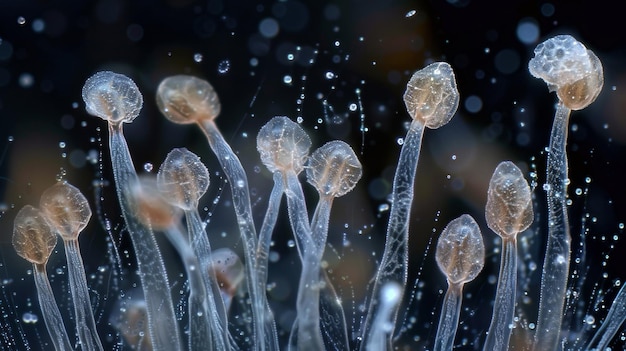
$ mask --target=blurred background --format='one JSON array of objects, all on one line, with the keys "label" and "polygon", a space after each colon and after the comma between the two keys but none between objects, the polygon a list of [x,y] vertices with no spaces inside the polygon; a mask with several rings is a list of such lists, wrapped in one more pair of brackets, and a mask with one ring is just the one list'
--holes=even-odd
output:
[{"label": "blurred background", "polygon": [[[537,43],[557,34],[571,34],[596,53],[604,65],[605,86],[597,101],[586,109],[572,113],[569,138],[570,220],[574,243],[572,291],[580,292],[568,302],[568,337],[586,342],[605,314],[622,281],[626,244],[621,242],[626,213],[626,186],[623,182],[626,152],[625,83],[626,28],[614,1],[493,1],[459,0],[423,1],[364,0],[310,1],[181,0],[19,1],[0,0],[0,323],[0,350],[49,350],[48,338],[39,309],[30,264],[16,255],[11,244],[13,218],[24,204],[37,205],[41,192],[61,178],[80,188],[89,200],[95,215],[80,240],[99,330],[107,349],[131,349],[115,327],[119,301],[133,294],[135,261],[114,193],[105,122],[86,114],[80,93],[85,80],[99,70],[111,70],[131,76],[145,96],[142,114],[124,130],[138,172],[154,173],[173,147],[186,147],[200,156],[211,172],[211,185],[200,206],[213,248],[227,247],[242,253],[227,185],[202,133],[193,126],[174,125],[161,116],[153,99],[160,80],[172,74],[190,74],[209,80],[220,96],[223,110],[216,123],[239,156],[249,176],[255,220],[258,228],[264,215],[272,179],[258,157],[255,138],[259,128],[273,116],[283,115],[299,121],[312,138],[314,149],[335,138],[349,142],[364,165],[364,176],[355,190],[334,203],[330,229],[326,268],[343,300],[349,327],[356,337],[384,240],[392,181],[402,140],[410,120],[401,97],[413,72],[434,61],[448,61],[454,68],[461,97],[458,113],[449,124],[437,130],[426,130],[418,168],[410,231],[410,288],[400,315],[398,346],[421,351],[433,343],[446,281],[434,262],[435,240],[448,222],[464,213],[472,214],[481,226],[487,248],[486,266],[477,280],[467,285],[456,349],[479,350],[489,324],[499,265],[499,238],[487,228],[483,215],[487,189],[493,169],[503,160],[513,160],[522,170],[535,188],[536,223],[520,238],[519,330],[535,319],[546,224],[544,190],[546,152],[556,99],[543,82],[530,76],[526,67]],[[296,283],[300,268],[285,210],[276,232],[270,274],[270,299],[283,340],[287,337],[295,312]],[[73,328],[63,248],[58,246],[47,267],[68,328]],[[184,301],[186,280],[175,252],[162,240],[161,245],[176,303]],[[317,202],[316,190],[304,185],[310,210]]]}]

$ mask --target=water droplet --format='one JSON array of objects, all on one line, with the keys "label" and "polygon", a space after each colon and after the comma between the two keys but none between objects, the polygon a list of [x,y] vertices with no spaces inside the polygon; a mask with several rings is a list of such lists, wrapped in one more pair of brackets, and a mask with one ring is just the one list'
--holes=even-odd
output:
[{"label": "water droplet", "polygon": [[26,22],[26,21],[25,17],[21,16],[20,15],[17,19],[17,23],[20,25],[24,25]]},{"label": "water droplet", "polygon": [[196,63],[199,63],[203,61],[203,55],[199,53],[195,53],[193,58]]},{"label": "water droplet", "polygon": [[415,10],[410,10],[410,11],[406,13],[405,17],[408,18],[409,18],[415,15],[418,12]]},{"label": "water droplet", "polygon": [[151,172],[153,169],[153,164],[148,162],[149,163],[145,163],[143,167],[146,172]]},{"label": "water droplet", "polygon": [[218,63],[218,73],[221,74],[225,74],[229,72],[231,66],[230,61],[226,59],[227,60],[223,60]]}]

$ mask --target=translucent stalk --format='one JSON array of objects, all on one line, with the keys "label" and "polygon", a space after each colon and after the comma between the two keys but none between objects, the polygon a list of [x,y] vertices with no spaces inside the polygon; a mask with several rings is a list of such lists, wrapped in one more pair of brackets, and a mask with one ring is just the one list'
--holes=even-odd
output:
[{"label": "translucent stalk", "polygon": [[181,350],[181,340],[175,316],[165,267],[152,230],[141,224],[133,215],[133,200],[131,196],[133,186],[138,180],[124,136],[121,123],[117,124],[109,123],[109,143],[117,194],[121,208],[136,255],[141,283],[145,298],[150,333],[155,350]]},{"label": "translucent stalk", "polygon": [[259,239],[257,249],[257,273],[260,286],[264,291],[267,283],[268,264],[268,260],[272,236],[277,220],[280,209],[280,205],[282,197],[284,191],[282,174],[278,172],[273,173],[274,184],[268,202],[268,207],[259,234]]},{"label": "translucent stalk", "polygon": [[38,295],[39,302],[47,329],[53,344],[56,351],[69,351],[74,349],[68,337],[62,317],[56,302],[47,276],[45,264],[37,264],[33,263],[34,278]]},{"label": "translucent stalk", "polygon": [[78,240],[63,240],[68,264],[68,271],[74,310],[76,327],[82,350],[103,350],[102,344],[98,335],[90,301],[87,283],[82,259],[80,253]]},{"label": "translucent stalk", "polygon": [[[408,236],[409,216],[413,198],[414,182],[424,128],[424,124],[419,120],[413,120],[405,138],[394,177],[390,215],[388,224],[384,250],[371,293],[372,298],[369,307],[364,326],[363,335],[364,345],[368,343],[369,331],[374,320],[374,315],[378,309],[378,301],[373,297],[380,296],[382,287],[388,283],[395,282],[399,284],[401,291],[405,291],[408,272]],[[397,316],[399,304],[392,308],[390,315],[391,324],[395,324]],[[388,338],[387,348],[391,349],[391,332]]]},{"label": "translucent stalk", "polygon": [[[207,137],[210,146],[222,167],[227,178],[231,189],[233,203],[243,244],[244,252],[246,259],[246,280],[252,302],[254,306],[259,306],[259,301],[263,301],[259,294],[265,294],[265,291],[260,291],[256,269],[257,264],[256,257],[257,238],[253,220],[248,187],[247,177],[243,168],[238,158],[224,139],[212,119],[204,119],[197,122]],[[258,310],[252,308],[253,323],[253,327],[255,339],[265,333],[261,331],[264,326],[264,321],[260,318]],[[261,340],[252,343],[257,350],[265,350],[266,343]],[[266,308],[261,304],[261,308]]]},{"label": "translucent stalk", "polygon": [[542,275],[538,322],[533,345],[535,351],[555,350],[559,344],[569,271],[571,239],[566,206],[568,175],[566,147],[570,111],[583,109],[593,102],[599,94],[604,82],[602,65],[597,56],[574,38],[568,35],[558,35],[539,44],[534,51],[535,56],[529,61],[529,70],[532,75],[545,81],[551,91],[556,91],[559,100],[551,133],[547,165],[547,177],[545,187],[548,205],[548,237]]},{"label": "translucent stalk", "polygon": [[185,216],[187,221],[187,225],[192,238],[192,246],[193,252],[199,263],[199,269],[203,285],[206,292],[208,307],[210,314],[212,327],[215,334],[216,344],[216,350],[231,350],[230,334],[228,330],[228,320],[225,306],[221,294],[216,276],[213,272],[213,263],[210,244],[198,213],[197,208],[189,211],[185,211]]},{"label": "translucent stalk", "polygon": [[212,329],[211,321],[211,314],[214,310],[210,309],[209,302],[203,281],[203,276],[208,274],[202,274],[203,271],[194,253],[181,230],[175,224],[164,230],[165,235],[181,257],[189,280],[188,314],[190,334],[188,344],[188,350],[204,350],[208,351],[215,350],[230,350],[230,348],[225,348],[221,337],[215,336],[215,346],[212,341],[212,335],[219,334],[219,329]]},{"label": "translucent stalk", "polygon": [[546,184],[548,207],[548,238],[542,274],[540,293],[539,314],[534,341],[534,350],[556,350],[559,343],[569,272],[571,245],[571,238],[566,205],[568,175],[566,145],[570,109],[559,103],[556,112],[551,134],[547,165],[547,179]]},{"label": "translucent stalk", "polygon": [[327,240],[330,214],[334,197],[330,196],[320,196],[320,198],[311,221],[311,225],[313,236],[313,241],[317,244],[320,257],[322,256],[324,251]]},{"label": "translucent stalk", "polygon": [[320,287],[319,274],[320,264],[317,248],[312,240],[311,233],[304,196],[300,183],[294,171],[287,171],[285,175],[286,179],[286,194],[289,216],[293,232],[302,255],[302,271],[299,284],[296,306],[297,314],[297,347],[298,351],[315,350],[325,350],[319,323],[320,319],[319,310],[319,291]]},{"label": "translucent stalk", "polygon": [[449,351],[453,350],[454,343],[462,304],[462,296],[463,284],[449,283],[447,291],[445,295],[438,326],[433,351]]},{"label": "translucent stalk", "polygon": [[608,349],[608,345],[617,333],[626,319],[626,285],[623,285],[615,298],[605,319],[600,328],[596,332],[585,348],[586,351],[603,351]]},{"label": "translucent stalk", "polygon": [[497,290],[494,305],[493,313],[491,322],[483,348],[483,351],[505,351],[509,349],[509,342],[512,330],[516,298],[517,272],[517,243],[516,236],[510,237],[503,237],[503,249],[500,267]]},{"label": "translucent stalk", "polygon": [[[436,129],[448,123],[454,115],[458,107],[459,97],[454,74],[450,65],[444,62],[435,62],[414,73],[409,81],[403,98],[408,112],[413,120],[406,135],[401,151],[393,183],[391,208],[386,237],[385,248],[377,271],[368,312],[362,330],[362,337],[363,341],[360,348],[367,344],[378,303],[376,299],[381,293],[382,286],[392,282],[398,283],[403,295],[406,288],[408,269],[408,236],[409,218],[413,198],[415,175],[421,147],[421,142],[425,127]],[[391,313],[391,323],[395,326],[400,302]],[[387,347],[391,348],[391,341],[393,334],[393,329],[388,335]]]}]

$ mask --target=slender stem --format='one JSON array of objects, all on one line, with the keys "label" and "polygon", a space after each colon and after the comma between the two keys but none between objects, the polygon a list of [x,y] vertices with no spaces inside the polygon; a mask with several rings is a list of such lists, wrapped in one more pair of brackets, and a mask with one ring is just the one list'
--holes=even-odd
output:
[{"label": "slender stem", "polygon": [[445,295],[436,336],[433,351],[449,351],[453,350],[454,342],[458,324],[462,302],[463,283],[455,284],[449,282],[449,286]]},{"label": "slender stem", "polygon": [[85,272],[79,248],[78,240],[64,240],[65,251],[68,264],[68,268],[70,288],[72,295],[77,333],[80,341],[82,350],[86,351],[97,350],[103,350],[98,334],[91,306]]},{"label": "slender stem", "polygon": [[54,295],[47,277],[46,268],[45,264],[33,264],[34,279],[38,295],[39,302],[47,329],[53,344],[56,351],[69,351],[74,349],[68,337],[61,314],[55,300]]},{"label": "slender stem", "polygon": [[[362,333],[362,339],[361,350],[367,342],[378,304],[377,298],[380,294],[380,289],[387,283],[393,281],[400,284],[402,295],[405,291],[408,272],[408,235],[409,217],[413,199],[415,175],[420,152],[424,126],[422,122],[416,119],[411,124],[403,144],[393,182],[392,201],[384,251],[375,279],[368,311]],[[388,348],[391,348],[391,341],[400,303],[398,303],[391,314],[392,331],[387,335],[388,341]]]},{"label": "slender stem", "polygon": [[330,213],[334,197],[320,194],[320,198],[315,210],[311,223],[314,244],[317,246],[320,257],[323,256],[327,240],[329,224]]},{"label": "slender stem", "polygon": [[166,270],[152,230],[143,225],[134,216],[134,207],[132,196],[132,188],[137,181],[137,176],[127,144],[124,137],[121,123],[116,125],[109,123],[109,139],[110,149],[117,194],[121,208],[136,256],[140,279],[145,298],[149,329],[153,345],[155,350],[181,350],[181,339],[174,312]]},{"label": "slender stem", "polygon": [[291,226],[302,256],[302,272],[300,280],[296,305],[298,334],[297,345],[299,351],[325,350],[321,334],[319,305],[320,283],[320,259],[316,245],[312,242],[311,231],[304,196],[300,183],[294,171],[286,172],[286,195]]},{"label": "slender stem", "polygon": [[509,349],[509,342],[512,331],[513,320],[515,308],[517,279],[517,245],[516,236],[503,237],[503,251],[501,261],[498,283],[491,322],[483,349],[483,351],[505,351]]},{"label": "slender stem", "polygon": [[[266,291],[268,268],[268,260],[272,236],[277,221],[282,195],[284,191],[282,175],[279,171],[273,174],[274,181],[274,185],[270,194],[267,210],[259,234],[259,239],[257,243],[256,255],[257,263],[257,271],[259,291],[264,292]],[[258,311],[260,320],[264,321],[265,329],[261,330],[264,334],[259,336],[260,340],[269,339],[268,348],[271,351],[276,351],[279,349],[278,344],[278,339],[275,321],[267,299],[267,295],[263,293],[258,295],[260,299],[254,300],[254,309]],[[267,305],[267,308],[262,307]]]},{"label": "slender stem", "polygon": [[[266,291],[259,291],[259,286],[256,272],[257,268],[256,255],[257,239],[252,214],[247,177],[241,163],[218,129],[213,120],[206,119],[198,122],[199,125],[206,137],[213,152],[216,156],[227,178],[231,189],[234,208],[236,215],[244,250],[246,272],[245,270],[246,281],[250,297],[252,301],[259,299],[259,295]],[[259,315],[258,311],[252,308],[252,320],[254,333],[253,337],[252,344],[256,350],[264,351],[266,346],[266,342],[262,340],[258,340],[258,336],[264,334],[261,330],[264,324]]]},{"label": "slender stem", "polygon": [[185,215],[189,232],[192,239],[192,245],[193,253],[199,263],[199,269],[202,283],[206,294],[212,327],[215,334],[216,346],[216,350],[229,350],[231,346],[230,343],[230,336],[228,328],[228,319],[225,305],[221,295],[217,278],[213,271],[214,267],[212,257],[212,250],[201,220],[198,211],[194,209],[190,211],[185,211]]},{"label": "slender stem", "polygon": [[592,351],[594,350],[603,351],[607,349],[610,342],[626,319],[626,285],[623,285],[615,298],[605,319],[601,327],[597,331],[585,348],[586,351]]},{"label": "slender stem", "polygon": [[188,348],[190,351],[195,350],[228,350],[220,343],[221,337],[215,335],[215,345],[210,341],[213,334],[218,332],[220,329],[212,329],[211,322],[211,312],[215,310],[210,309],[204,284],[203,283],[203,271],[193,251],[186,240],[184,235],[178,226],[172,226],[163,231],[168,239],[181,257],[188,277],[189,283],[188,312],[190,336],[188,342]]},{"label": "slender stem", "polygon": [[267,282],[268,264],[268,259],[270,248],[272,235],[277,221],[282,195],[284,191],[282,175],[279,171],[273,174],[274,181],[274,185],[269,197],[268,206],[263,222],[262,226],[259,232],[259,239],[257,249],[257,272],[261,286],[264,290]]},{"label": "slender stem", "polygon": [[559,102],[556,112],[551,134],[547,166],[548,237],[543,267],[540,293],[539,314],[534,341],[534,351],[551,350],[556,350],[559,343],[569,271],[571,244],[571,239],[566,206],[568,171],[566,148],[570,110]]}]

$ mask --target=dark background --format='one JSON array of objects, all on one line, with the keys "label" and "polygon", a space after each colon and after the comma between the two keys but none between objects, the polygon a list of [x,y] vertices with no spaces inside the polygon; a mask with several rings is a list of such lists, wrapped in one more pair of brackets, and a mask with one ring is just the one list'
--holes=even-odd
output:
[{"label": "dark background", "polygon": [[[104,122],[86,114],[80,94],[84,80],[98,70],[112,70],[132,77],[144,95],[144,107],[138,119],[124,129],[137,169],[155,171],[170,149],[185,146],[200,156],[211,172],[212,184],[200,207],[213,247],[229,247],[241,252],[227,189],[202,134],[195,127],[173,125],[161,116],[153,99],[160,80],[172,74],[194,74],[210,81],[220,96],[222,112],[216,123],[240,157],[249,175],[256,226],[261,224],[272,179],[260,161],[254,146],[257,130],[274,115],[300,117],[316,148],[328,140],[341,139],[353,146],[364,166],[364,176],[356,190],[335,202],[330,229],[329,270],[344,301],[350,329],[356,330],[376,262],[371,253],[381,255],[388,212],[385,208],[405,126],[409,119],[401,98],[411,73],[433,61],[445,60],[454,67],[461,98],[458,113],[448,126],[426,132],[418,170],[411,226],[410,281],[402,323],[406,327],[397,344],[420,350],[432,344],[446,282],[433,260],[436,239],[446,223],[464,213],[472,213],[483,229],[488,255],[484,272],[465,288],[467,294],[457,338],[458,350],[480,349],[489,321],[499,262],[499,240],[483,221],[486,190],[493,170],[501,160],[513,160],[535,184],[537,221],[521,240],[521,250],[520,329],[535,318],[546,221],[543,186],[547,143],[556,99],[542,82],[529,76],[527,64],[537,43],[557,34],[571,34],[596,53],[604,65],[605,85],[601,96],[587,109],[572,113],[569,141],[571,218],[575,256],[582,259],[571,267],[587,276],[572,283],[583,295],[569,304],[571,339],[583,343],[593,334],[589,316],[599,322],[605,314],[622,281],[625,247],[621,240],[626,210],[625,184],[626,124],[624,117],[625,33],[621,12],[612,1],[312,1],[12,1],[0,0],[0,205],[1,349],[48,349],[48,338],[41,316],[37,323],[26,323],[24,313],[40,314],[29,264],[16,255],[11,245],[12,219],[24,204],[36,205],[43,190],[62,177],[78,187],[88,196],[95,215],[80,241],[101,335],[109,350],[121,338],[112,326],[118,299],[137,282],[131,246],[120,219],[115,198]],[[280,258],[270,266],[271,300],[284,338],[291,324],[299,263],[287,224],[278,225],[274,249]],[[62,247],[51,256],[48,268],[62,311],[71,317]],[[162,242],[176,301],[184,301],[184,280],[174,252]],[[525,25],[538,30],[536,38],[524,43],[516,31]],[[310,209],[318,199],[313,189],[305,185]],[[277,23],[278,33],[267,33],[261,27]],[[122,261],[115,261],[115,247]]]}]

